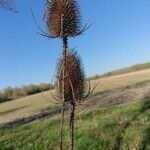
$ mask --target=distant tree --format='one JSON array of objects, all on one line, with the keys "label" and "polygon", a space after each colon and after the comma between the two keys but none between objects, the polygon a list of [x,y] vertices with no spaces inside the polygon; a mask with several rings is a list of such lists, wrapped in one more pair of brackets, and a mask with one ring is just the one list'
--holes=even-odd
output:
[{"label": "distant tree", "polygon": [[52,90],[54,87],[54,85],[49,86],[51,85],[50,84],[42,83],[38,85],[34,84],[26,85],[19,87],[11,88],[13,87],[8,87],[4,89],[1,91],[0,92],[0,103],[3,102],[10,100],[12,100],[23,97],[34,94],[39,93],[41,92],[50,90],[50,86]]},{"label": "distant tree", "polygon": [[[42,83],[38,85],[40,86],[39,87],[42,93],[43,90],[44,91],[51,89],[50,88],[50,84]],[[53,87],[52,86],[51,84],[51,87],[52,88],[55,88]]]},{"label": "distant tree", "polygon": [[15,87],[13,91],[13,96],[12,94],[13,99],[21,98],[22,97],[26,96],[26,94],[24,90],[22,89],[24,88]]},{"label": "distant tree", "polygon": [[6,99],[6,97],[3,92],[0,92],[0,102],[4,102]]},{"label": "distant tree", "polygon": [[4,90],[5,96],[7,100],[9,100],[13,99],[13,88],[9,87],[5,89]]},{"label": "distant tree", "polygon": [[17,12],[15,8],[14,2],[11,0],[0,0],[0,7],[4,9],[9,10],[15,12]]}]

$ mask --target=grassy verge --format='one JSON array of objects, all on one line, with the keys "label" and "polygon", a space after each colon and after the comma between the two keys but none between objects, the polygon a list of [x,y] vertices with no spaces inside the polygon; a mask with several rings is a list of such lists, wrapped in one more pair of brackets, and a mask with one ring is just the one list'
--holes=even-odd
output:
[{"label": "grassy verge", "polygon": [[[106,150],[112,149],[116,150],[135,149],[150,149],[149,137],[150,139],[150,98],[149,100],[141,102],[105,108],[90,112],[87,112],[76,117],[76,122],[75,129],[76,127],[75,140],[75,149],[80,150],[103,150],[108,149]],[[49,150],[47,149],[55,150],[59,149],[59,119],[49,120],[39,121],[31,124],[19,126],[15,128],[9,129],[0,129],[0,149],[3,150],[13,149],[18,150]],[[67,150],[69,141],[68,124],[66,117],[65,138],[65,149]]]},{"label": "grassy verge", "polygon": [[141,70],[148,69],[150,68],[150,62],[147,63],[139,64],[134,65],[130,67],[122,68],[124,69],[119,69],[114,71],[108,72],[103,75],[103,77],[106,77],[116,75],[127,73],[128,73]]}]

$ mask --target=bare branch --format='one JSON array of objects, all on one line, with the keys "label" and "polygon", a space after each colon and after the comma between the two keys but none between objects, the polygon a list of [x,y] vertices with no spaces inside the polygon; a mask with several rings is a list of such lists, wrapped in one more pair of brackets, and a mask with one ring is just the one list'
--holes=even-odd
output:
[{"label": "bare branch", "polygon": [[61,103],[54,102],[46,97],[44,94],[44,92],[41,92],[41,94],[43,98],[51,103],[55,104],[59,104]]},{"label": "bare branch", "polygon": [[86,23],[84,27],[77,33],[77,35],[81,35],[90,28],[93,24],[92,22],[89,26],[87,23]]},{"label": "bare branch", "polygon": [[[39,31],[37,32],[39,35],[47,37],[47,38],[55,38],[49,35],[48,35],[48,33],[45,32],[42,28],[42,27],[41,28],[36,19],[32,8],[32,5],[30,0],[30,11],[31,11],[31,15],[32,15],[33,20],[37,28],[38,28]],[[40,32],[39,32],[40,31]]]},{"label": "bare branch", "polygon": [[13,1],[11,0],[0,0],[0,7],[2,7],[4,9],[9,10],[16,13],[18,12],[15,7],[15,5]]},{"label": "bare branch", "polygon": [[88,96],[91,96],[97,87],[99,83],[95,83],[93,88],[91,90],[91,85],[89,80],[88,83],[89,86],[87,94],[82,98],[85,99],[90,97]]},{"label": "bare branch", "polygon": [[[50,84],[50,90],[49,91],[53,99],[57,100],[55,101],[60,101],[61,99],[62,98],[58,96],[53,94],[52,89],[52,85],[54,77],[54,74]],[[56,97],[57,97],[57,98],[56,99]]]}]

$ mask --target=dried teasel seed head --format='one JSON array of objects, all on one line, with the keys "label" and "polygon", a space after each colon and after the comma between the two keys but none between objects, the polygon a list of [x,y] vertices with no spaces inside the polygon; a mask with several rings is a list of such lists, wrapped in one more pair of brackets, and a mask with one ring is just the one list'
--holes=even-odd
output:
[{"label": "dried teasel seed head", "polygon": [[[70,51],[67,53],[66,60],[64,74],[65,74],[64,83],[64,90],[65,102],[70,102],[68,103],[76,102],[74,103],[79,102],[83,99],[85,90],[85,76],[83,66],[82,66],[80,57],[77,54],[77,52]],[[60,97],[62,98],[63,94],[63,86],[62,82],[63,78],[63,59],[60,59],[58,63],[57,76],[57,82],[58,84],[57,91]]]},{"label": "dried teasel seed head", "polygon": [[45,16],[46,18],[46,22],[48,33],[50,36],[55,38],[62,37],[60,38],[67,37],[74,37],[78,35],[81,31],[80,14],[78,4],[76,0],[47,0]]}]

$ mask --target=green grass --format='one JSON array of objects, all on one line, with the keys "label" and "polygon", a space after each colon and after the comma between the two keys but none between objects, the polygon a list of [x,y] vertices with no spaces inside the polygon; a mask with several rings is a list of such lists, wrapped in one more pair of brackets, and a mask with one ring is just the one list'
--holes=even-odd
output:
[{"label": "green grass", "polygon": [[[112,149],[116,150],[139,149],[143,150],[150,149],[150,145],[149,141],[150,137],[150,99],[142,102],[133,103],[122,105],[104,108],[82,114],[80,116],[76,116],[75,129],[76,129],[75,136],[75,150],[112,150]],[[12,129],[0,129],[0,150],[9,150],[13,149],[18,150],[55,150],[59,149],[59,119],[47,119],[49,120],[40,121],[30,124],[16,127]],[[66,118],[65,126],[65,143],[64,145],[66,150],[68,149],[69,140],[68,123],[68,118]]]}]

